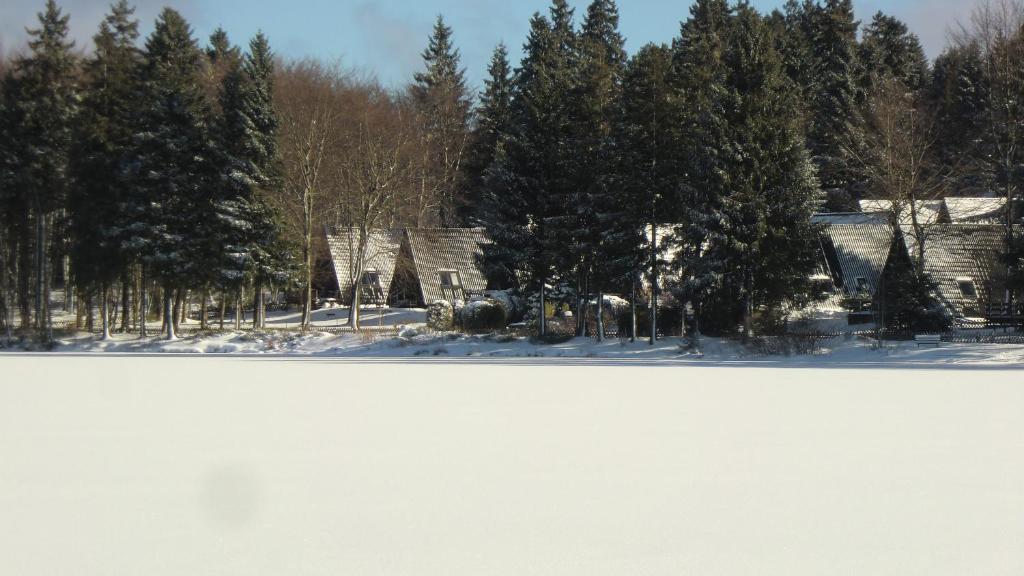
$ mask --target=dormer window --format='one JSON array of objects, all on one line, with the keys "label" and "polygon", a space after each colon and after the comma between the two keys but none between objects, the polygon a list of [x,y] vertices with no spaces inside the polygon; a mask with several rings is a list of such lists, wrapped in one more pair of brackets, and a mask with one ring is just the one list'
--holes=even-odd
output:
[{"label": "dormer window", "polygon": [[962,295],[965,299],[974,300],[978,299],[978,290],[975,281],[971,278],[957,278],[957,284]]},{"label": "dormer window", "polygon": [[863,277],[857,277],[855,281],[858,293],[869,293],[871,290],[871,286],[867,279]]},{"label": "dormer window", "polygon": [[444,297],[450,301],[464,300],[464,293],[460,273],[453,270],[442,270],[438,272],[441,290]]}]

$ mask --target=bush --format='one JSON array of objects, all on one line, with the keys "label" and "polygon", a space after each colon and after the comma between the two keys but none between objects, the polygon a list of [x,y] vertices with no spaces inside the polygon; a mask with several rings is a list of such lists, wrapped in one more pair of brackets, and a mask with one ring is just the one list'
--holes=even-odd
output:
[{"label": "bush", "polygon": [[505,310],[508,322],[513,323],[522,321],[526,315],[527,311],[527,302],[518,291],[502,290],[486,291],[486,297],[499,303]]},{"label": "bush", "polygon": [[508,315],[504,306],[498,301],[490,299],[469,302],[462,310],[460,316],[463,329],[469,333],[489,333],[505,329],[508,322]]},{"label": "bush", "polygon": [[428,307],[427,316],[427,325],[429,329],[438,332],[446,332],[452,330],[454,323],[454,309],[451,303],[441,300],[437,300]]}]

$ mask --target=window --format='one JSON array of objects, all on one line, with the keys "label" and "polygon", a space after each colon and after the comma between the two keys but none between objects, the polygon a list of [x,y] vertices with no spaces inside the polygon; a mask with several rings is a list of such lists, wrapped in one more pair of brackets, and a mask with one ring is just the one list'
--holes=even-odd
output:
[{"label": "window", "polygon": [[961,278],[956,281],[963,297],[967,299],[974,300],[978,298],[978,293],[976,285],[973,279],[969,278]]},{"label": "window", "polygon": [[362,298],[364,302],[371,303],[383,303],[384,297],[383,290],[380,281],[380,276],[379,272],[373,270],[369,270],[363,273],[360,283],[362,294]]},{"label": "window", "polygon": [[438,272],[442,294],[448,301],[464,300],[464,293],[460,275],[458,271],[450,270],[443,270]]},{"label": "window", "polygon": [[457,271],[439,271],[440,280],[442,288],[460,288],[462,287],[460,275]]},{"label": "window", "polygon": [[871,291],[871,286],[867,279],[863,277],[856,277],[856,288],[859,293],[867,293]]}]

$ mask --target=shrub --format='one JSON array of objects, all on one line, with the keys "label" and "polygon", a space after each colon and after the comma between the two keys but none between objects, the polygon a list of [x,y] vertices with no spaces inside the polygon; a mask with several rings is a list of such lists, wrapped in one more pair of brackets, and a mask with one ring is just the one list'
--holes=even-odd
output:
[{"label": "shrub", "polygon": [[454,309],[451,303],[441,300],[437,300],[428,307],[427,316],[427,325],[429,329],[438,332],[445,332],[449,331],[453,328],[454,320]]},{"label": "shrub", "polygon": [[498,301],[491,299],[471,301],[462,310],[460,316],[463,329],[469,333],[487,333],[502,330],[507,326],[508,315],[504,306]]}]

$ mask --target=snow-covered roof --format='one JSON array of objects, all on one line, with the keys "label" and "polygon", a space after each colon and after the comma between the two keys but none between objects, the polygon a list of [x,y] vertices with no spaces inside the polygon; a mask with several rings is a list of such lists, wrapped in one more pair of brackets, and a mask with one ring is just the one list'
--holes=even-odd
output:
[{"label": "snow-covered roof", "polygon": [[814,224],[829,225],[842,224],[883,224],[887,222],[887,215],[876,212],[867,213],[863,212],[846,212],[844,213],[817,213],[811,216],[811,222]]},{"label": "snow-covered roof", "polygon": [[892,227],[886,224],[869,223],[865,224],[836,224],[826,226],[823,231],[822,246],[834,280],[844,294],[851,297],[866,293],[874,294],[891,249],[893,232]]},{"label": "snow-covered roof", "polygon": [[[388,295],[395,273],[396,264],[403,234],[402,230],[373,229],[367,232],[366,271],[377,271],[383,293]],[[327,240],[339,288],[343,299],[347,298],[356,280],[356,264],[359,240],[359,232],[357,228],[336,228],[327,232]]]},{"label": "snow-covered roof", "polygon": [[442,290],[440,272],[445,271],[455,271],[459,273],[463,289],[468,292],[481,292],[487,288],[487,280],[477,264],[477,259],[482,253],[482,246],[490,242],[483,228],[411,229],[406,230],[417,277],[420,285],[423,301],[428,304],[435,301],[448,299]]},{"label": "snow-covered roof", "polygon": [[[1000,253],[1004,249],[1005,231],[1001,225],[967,224],[943,224],[928,228],[924,240],[924,270],[938,286],[936,292],[940,301],[958,316],[978,315],[979,304],[1001,299],[998,293],[1005,279],[1005,267],[1000,262]],[[903,230],[903,240],[909,255],[917,255],[917,240],[911,229],[907,228]],[[965,280],[973,281],[978,297],[972,298],[962,292],[960,283]]]},{"label": "snow-covered roof", "polygon": [[952,223],[975,223],[994,224],[1002,222],[1003,214],[1006,204],[1006,198],[970,197],[946,197],[945,202],[947,212]]},{"label": "snow-covered roof", "polygon": [[[944,210],[945,206],[942,200],[920,200],[915,203],[919,223],[925,225],[937,224],[943,222],[945,218]],[[893,203],[889,200],[861,200],[859,204],[862,212],[868,214],[887,214],[892,211]],[[913,219],[908,205],[903,205],[900,211],[899,218],[900,224],[910,224]]]}]

